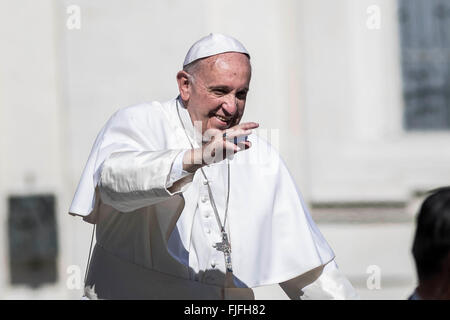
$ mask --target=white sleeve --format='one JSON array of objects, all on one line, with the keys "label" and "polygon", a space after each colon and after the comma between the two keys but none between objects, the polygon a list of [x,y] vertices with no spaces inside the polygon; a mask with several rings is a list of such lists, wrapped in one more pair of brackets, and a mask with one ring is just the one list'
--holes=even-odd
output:
[{"label": "white sleeve", "polygon": [[100,180],[98,185],[102,201],[107,204],[122,212],[128,212],[163,201],[176,194],[184,191],[192,181],[194,175],[192,174],[179,178],[179,180],[168,183],[170,173],[175,160],[183,150],[163,150],[159,151],[129,151],[113,153],[102,165]]},{"label": "white sleeve", "polygon": [[319,277],[313,282],[301,289],[302,293],[300,296],[300,300],[347,300],[345,299],[353,300],[360,299],[356,291],[348,280],[339,270],[335,260],[333,260],[326,264]]},{"label": "white sleeve", "polygon": [[180,152],[173,162],[171,170],[167,181],[166,188],[171,188],[174,183],[175,182],[185,177],[192,173],[186,172],[188,171],[183,170],[183,158],[185,153],[190,150],[186,150],[181,152]]}]

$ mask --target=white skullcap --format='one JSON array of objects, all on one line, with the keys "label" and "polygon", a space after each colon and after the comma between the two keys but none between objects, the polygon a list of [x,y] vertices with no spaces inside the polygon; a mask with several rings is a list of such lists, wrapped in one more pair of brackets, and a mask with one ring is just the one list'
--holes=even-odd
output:
[{"label": "white skullcap", "polygon": [[191,63],[196,60],[223,53],[228,52],[237,52],[246,54],[250,59],[250,56],[248,52],[242,44],[237,40],[229,36],[224,35],[215,33],[215,34],[212,33],[206,36],[195,42],[189,50],[184,60],[183,67]]}]

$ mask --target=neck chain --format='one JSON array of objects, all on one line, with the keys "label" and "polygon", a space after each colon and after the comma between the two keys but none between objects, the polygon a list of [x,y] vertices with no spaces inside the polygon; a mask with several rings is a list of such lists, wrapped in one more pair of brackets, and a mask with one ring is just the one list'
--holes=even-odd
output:
[{"label": "neck chain", "polygon": [[[225,230],[226,222],[228,213],[228,209],[230,190],[230,164],[227,158],[227,193],[225,210],[224,217],[224,221],[223,225],[222,225],[209,183],[210,182],[207,177],[203,169],[204,168],[200,168],[202,174],[206,182],[211,203],[216,219],[218,225],[222,236],[222,241],[218,243],[215,243],[214,247],[219,251],[223,252],[224,254],[226,270],[231,273],[233,272],[232,268],[231,255],[231,245],[228,236],[227,232]],[[194,149],[194,147],[189,136],[188,135],[179,111],[178,98],[176,102],[177,111],[180,122],[184,130],[186,136],[192,149]]]}]

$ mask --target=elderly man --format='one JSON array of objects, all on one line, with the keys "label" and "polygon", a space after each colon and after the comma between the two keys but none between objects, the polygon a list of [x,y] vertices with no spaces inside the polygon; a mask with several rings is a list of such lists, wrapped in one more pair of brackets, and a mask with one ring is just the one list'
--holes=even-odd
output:
[{"label": "elderly man", "polygon": [[96,243],[88,269],[85,293],[89,298],[112,299],[255,299],[268,292],[263,298],[322,299],[343,299],[357,297],[349,281],[339,273],[332,251],[313,222],[299,193],[283,162],[269,144],[251,132],[259,125],[253,122],[241,123],[251,76],[250,55],[241,43],[233,38],[218,34],[211,34],[196,42],[187,53],[182,70],[177,75],[179,97],[164,103],[145,103],[121,109],[113,115],[97,136],[69,212],[97,226]]}]

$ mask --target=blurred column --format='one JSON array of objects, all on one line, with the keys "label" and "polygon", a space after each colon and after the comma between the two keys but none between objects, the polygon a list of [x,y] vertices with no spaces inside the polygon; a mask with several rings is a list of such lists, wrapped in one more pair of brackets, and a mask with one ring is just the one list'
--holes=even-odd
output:
[{"label": "blurred column", "polygon": [[[30,0],[8,0],[0,2],[0,135],[0,147],[2,156],[0,158],[0,236],[2,240],[0,248],[0,291],[3,298],[17,297],[22,298],[33,298],[27,295],[17,296],[17,290],[9,285],[7,224],[8,210],[8,196],[21,196],[49,194],[55,196],[57,213],[65,209],[60,207],[64,186],[62,179],[63,175],[63,137],[62,132],[64,123],[62,118],[56,47],[57,43],[57,33],[54,15],[55,0],[34,1]],[[56,224],[60,223],[60,215],[56,214]],[[58,278],[61,278],[61,267],[59,273]]]}]

